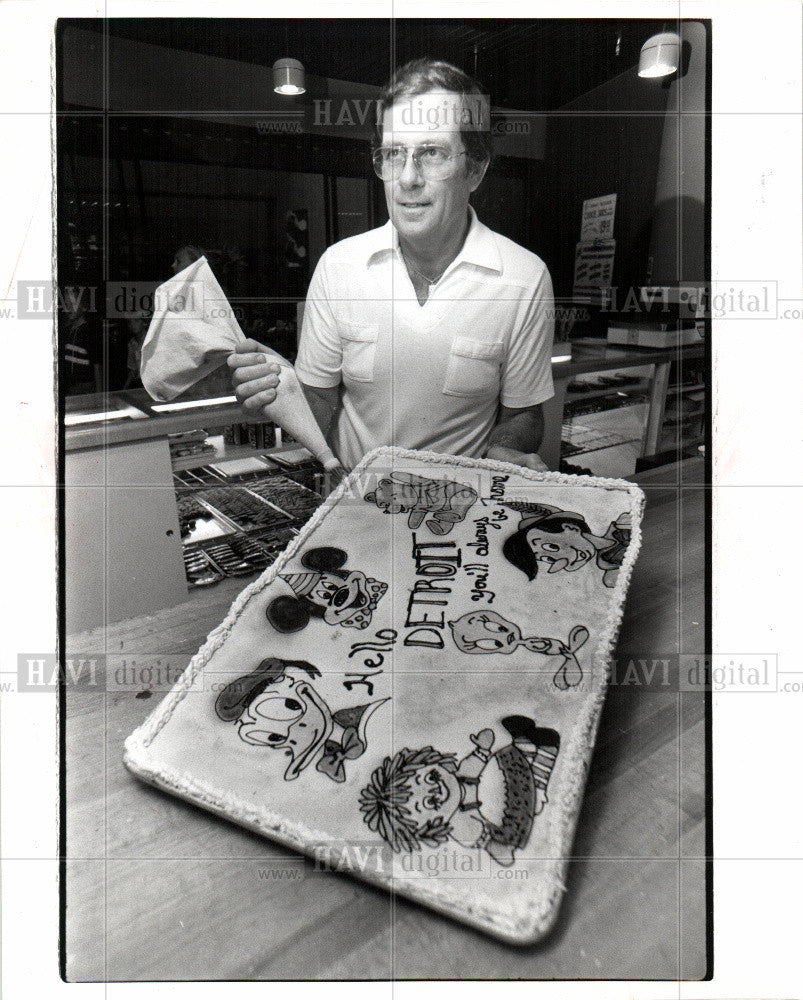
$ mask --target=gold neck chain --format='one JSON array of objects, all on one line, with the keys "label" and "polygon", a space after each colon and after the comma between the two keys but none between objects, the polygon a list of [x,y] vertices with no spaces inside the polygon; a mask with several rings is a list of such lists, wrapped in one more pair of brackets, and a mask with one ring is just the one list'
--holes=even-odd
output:
[{"label": "gold neck chain", "polygon": [[425,280],[430,287],[435,286],[442,277],[448,267],[448,263],[442,270],[438,276],[434,279],[430,278],[417,267],[407,258],[400,243],[399,247],[402,259],[409,273],[411,269],[421,278]]}]

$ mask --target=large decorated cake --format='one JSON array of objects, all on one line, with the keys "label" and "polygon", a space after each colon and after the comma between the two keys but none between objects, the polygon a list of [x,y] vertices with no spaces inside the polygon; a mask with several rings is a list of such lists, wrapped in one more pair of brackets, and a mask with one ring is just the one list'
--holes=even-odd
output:
[{"label": "large decorated cake", "polygon": [[507,940],[526,943],[544,935],[555,918],[629,579],[640,542],[641,490],[624,481],[531,472],[509,464],[378,448],[334,492],[273,566],[243,591],[164,701],[126,743],[126,763],[141,778],[333,866],[397,892]]}]

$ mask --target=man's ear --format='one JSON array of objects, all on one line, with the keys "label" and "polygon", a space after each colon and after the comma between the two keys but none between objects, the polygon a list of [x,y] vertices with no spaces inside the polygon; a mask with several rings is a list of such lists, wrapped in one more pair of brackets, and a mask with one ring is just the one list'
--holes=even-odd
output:
[{"label": "man's ear", "polygon": [[477,190],[483,180],[491,160],[487,159],[481,163],[470,159],[469,176],[471,194]]}]

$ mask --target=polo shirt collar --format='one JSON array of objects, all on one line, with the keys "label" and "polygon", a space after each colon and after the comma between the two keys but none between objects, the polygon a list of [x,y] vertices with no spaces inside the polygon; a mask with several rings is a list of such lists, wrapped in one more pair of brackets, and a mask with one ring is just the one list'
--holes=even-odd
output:
[{"label": "polo shirt collar", "polygon": [[[473,207],[469,206],[470,224],[469,231],[461,251],[447,270],[451,270],[463,262],[473,264],[500,273],[503,269],[500,252],[492,231],[479,220]],[[390,219],[386,224],[372,231],[365,263],[369,264],[379,255],[399,252],[398,234]]]}]

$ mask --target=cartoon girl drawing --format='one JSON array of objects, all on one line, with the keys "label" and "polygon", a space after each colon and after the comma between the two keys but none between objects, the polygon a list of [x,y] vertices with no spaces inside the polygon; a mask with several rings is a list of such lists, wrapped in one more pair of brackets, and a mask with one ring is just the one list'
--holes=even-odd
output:
[{"label": "cartoon girl drawing", "polygon": [[582,515],[545,504],[505,500],[504,505],[524,515],[515,533],[505,540],[502,551],[506,559],[532,580],[537,576],[540,564],[547,567],[548,575],[561,571],[575,572],[594,559],[598,568],[603,571],[603,584],[611,589],[614,585],[631,537],[631,515],[625,512],[612,522],[604,535],[595,535]]},{"label": "cartoon girl drawing", "polygon": [[560,738],[555,730],[537,726],[532,718],[516,715],[500,720],[512,740],[494,752],[495,732],[488,727],[469,737],[475,749],[458,763],[455,756],[429,746],[414,750],[406,748],[383,760],[360,795],[360,807],[365,823],[397,853],[438,846],[450,839],[465,847],[483,849],[500,866],[509,867],[515,862],[515,851],[529,843],[534,820],[547,803],[547,786],[559,752]]}]

